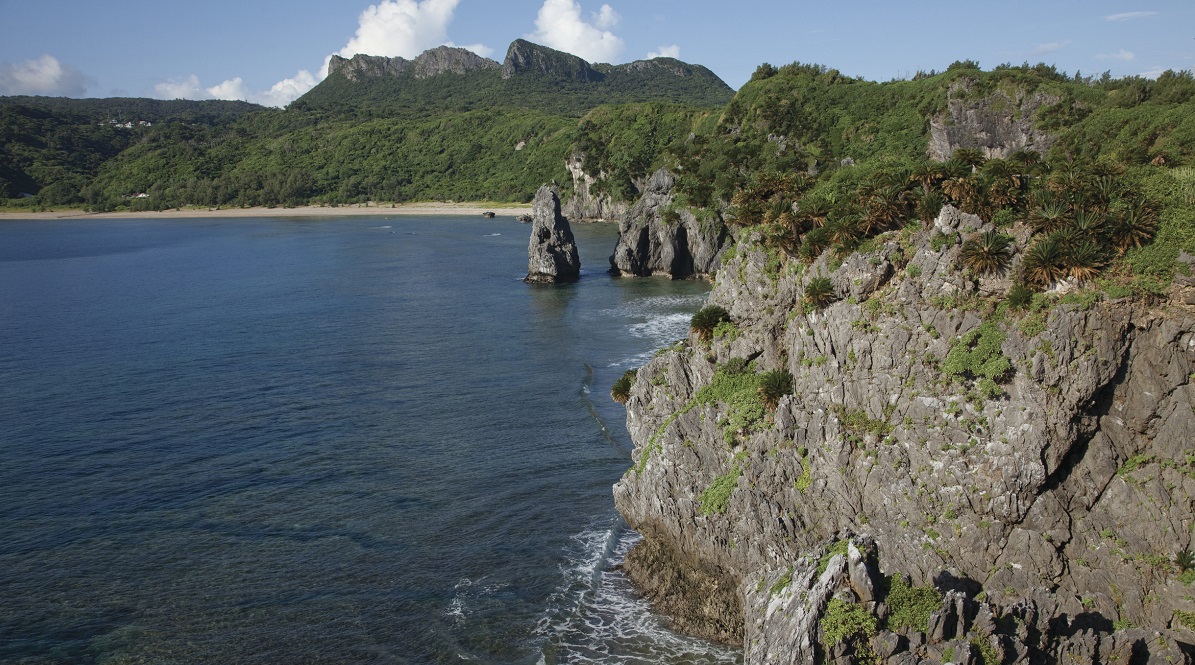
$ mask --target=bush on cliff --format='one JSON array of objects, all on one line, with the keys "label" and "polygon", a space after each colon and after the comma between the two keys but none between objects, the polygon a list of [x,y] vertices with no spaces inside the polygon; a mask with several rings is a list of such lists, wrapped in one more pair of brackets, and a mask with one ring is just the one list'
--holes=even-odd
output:
[{"label": "bush on cliff", "polygon": [[632,369],[626,371],[613,385],[611,389],[611,396],[614,401],[625,405],[629,399],[632,385],[637,373],[636,369]]},{"label": "bush on cliff", "polygon": [[731,321],[730,315],[725,308],[717,305],[709,305],[696,312],[691,319],[691,330],[704,342],[708,342],[712,336],[715,329],[721,323]]}]

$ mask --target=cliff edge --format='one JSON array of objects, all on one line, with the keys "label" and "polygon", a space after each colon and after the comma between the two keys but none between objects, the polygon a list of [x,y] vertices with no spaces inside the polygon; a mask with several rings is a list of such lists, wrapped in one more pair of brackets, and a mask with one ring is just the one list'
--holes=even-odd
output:
[{"label": "cliff edge", "polygon": [[[886,233],[843,261],[826,254],[807,266],[747,238],[723,255],[709,303],[726,309],[728,321],[663,351],[638,372],[627,405],[627,425],[635,443],[634,466],[614,488],[617,509],[645,539],[627,556],[626,572],[679,630],[745,645],[747,663],[821,661],[910,663],[1191,662],[1195,647],[1195,588],[1191,588],[1195,493],[1195,311],[1183,304],[1189,291],[1150,305],[1061,287],[1016,312],[989,295],[1006,290],[1004,278],[979,278],[957,268],[958,243],[942,243],[941,227],[981,232],[982,223],[947,208],[935,227]],[[852,547],[871,563],[871,598],[842,576]],[[814,280],[832,290],[812,297]],[[790,383],[764,384],[787,373]]]}]

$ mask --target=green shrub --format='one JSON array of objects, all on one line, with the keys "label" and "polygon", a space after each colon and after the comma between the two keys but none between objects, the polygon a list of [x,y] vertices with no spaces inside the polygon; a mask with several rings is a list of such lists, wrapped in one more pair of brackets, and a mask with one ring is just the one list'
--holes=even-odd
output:
[{"label": "green shrub", "polygon": [[943,597],[933,586],[911,587],[903,576],[897,575],[891,578],[886,603],[889,609],[889,614],[886,623],[887,630],[898,631],[906,628],[921,632],[927,632],[930,614],[940,608]]},{"label": "green shrub", "polygon": [[985,378],[997,382],[1001,381],[1012,369],[1011,361],[1002,353],[1001,346],[1006,336],[993,322],[988,322],[956,339],[947,355],[943,368],[946,374],[953,377]]},{"label": "green shrub", "polygon": [[867,662],[871,660],[870,641],[877,632],[877,619],[861,605],[846,602],[838,598],[832,598],[829,602],[820,622],[823,644],[827,651],[842,642],[849,641],[854,643],[857,651],[855,658],[857,662]]},{"label": "green shrub", "polygon": [[700,509],[703,515],[719,514],[725,512],[731,494],[737,486],[738,480],[741,475],[741,469],[735,464],[729,473],[717,477],[703,492],[699,498]]},{"label": "green shrub", "polygon": [[939,252],[948,247],[952,247],[957,243],[959,238],[958,234],[953,233],[945,234],[935,231],[931,238],[931,247],[934,252]]}]

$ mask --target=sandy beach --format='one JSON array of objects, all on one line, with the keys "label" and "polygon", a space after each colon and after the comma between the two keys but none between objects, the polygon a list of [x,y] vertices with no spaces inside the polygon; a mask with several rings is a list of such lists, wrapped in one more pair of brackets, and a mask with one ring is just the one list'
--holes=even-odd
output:
[{"label": "sandy beach", "polygon": [[421,202],[397,204],[364,204],[333,207],[321,206],[305,206],[289,208],[187,208],[162,211],[93,213],[75,209],[42,212],[0,211],[0,219],[125,219],[148,218],[231,218],[254,217],[324,217],[390,215],[449,215],[480,216],[486,212],[492,212],[499,216],[515,216],[532,213],[530,204],[488,203]]}]

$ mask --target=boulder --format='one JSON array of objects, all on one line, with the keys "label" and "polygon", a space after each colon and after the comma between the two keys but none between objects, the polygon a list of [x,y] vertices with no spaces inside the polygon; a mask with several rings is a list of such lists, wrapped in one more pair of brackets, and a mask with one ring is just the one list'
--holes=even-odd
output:
[{"label": "boulder", "polygon": [[580,275],[580,262],[576,245],[568,220],[561,213],[561,204],[557,194],[550,186],[544,185],[538,191],[533,202],[532,227],[528,250],[528,274],[524,281],[531,283],[559,283],[576,281]]}]

